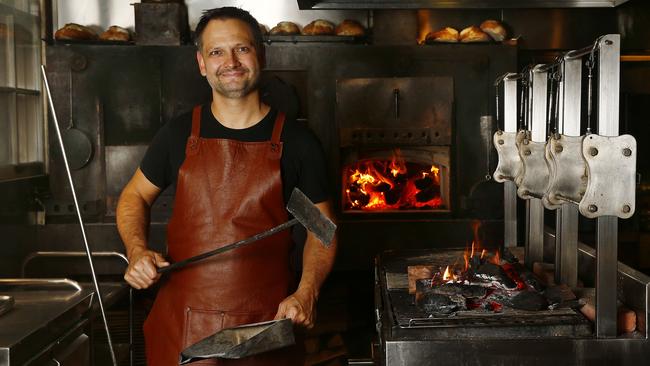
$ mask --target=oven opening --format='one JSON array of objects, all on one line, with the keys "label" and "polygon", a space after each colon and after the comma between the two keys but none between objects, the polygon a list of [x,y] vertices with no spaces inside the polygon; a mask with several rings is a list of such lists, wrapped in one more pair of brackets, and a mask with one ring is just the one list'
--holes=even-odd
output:
[{"label": "oven opening", "polygon": [[447,211],[449,207],[448,193],[449,181],[449,173],[448,154],[444,147],[430,147],[417,149],[381,149],[352,154],[342,168],[342,199],[344,212],[400,212]]}]

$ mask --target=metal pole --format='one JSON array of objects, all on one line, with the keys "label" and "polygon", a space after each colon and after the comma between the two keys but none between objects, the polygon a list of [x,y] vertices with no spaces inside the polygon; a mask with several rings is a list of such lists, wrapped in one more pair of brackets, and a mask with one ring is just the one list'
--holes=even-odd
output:
[{"label": "metal pole", "polygon": [[[597,219],[597,231],[596,244],[597,254],[596,277],[596,333],[598,337],[616,337],[617,293],[617,253],[618,241],[617,228],[618,218],[614,216],[602,216]],[[620,59],[620,34],[610,34],[601,38],[598,50],[598,134],[604,136],[619,136],[619,107]]]},{"label": "metal pole", "polygon": [[[508,181],[504,183],[504,247],[517,247],[517,201],[516,186],[513,181]],[[517,133],[517,79],[513,77],[517,74],[507,74],[503,81],[504,87],[504,131]],[[507,78],[511,75],[512,79]]]},{"label": "metal pole", "polygon": [[72,194],[77,216],[80,226],[85,249],[91,272],[93,282],[99,305],[102,318],[106,333],[113,366],[117,366],[116,358],[104,308],[101,294],[97,279],[91,252],[88,242],[82,217],[80,211],[79,205],[70,169],[57,118],[44,66],[41,64],[41,69],[44,83],[46,90],[51,112],[53,117],[56,134],[62,154],[63,160]]},{"label": "metal pole", "polygon": [[[547,121],[546,114],[547,86],[547,71],[540,70],[537,65],[531,73],[532,77],[531,132],[531,137],[533,142],[545,142],[546,138],[546,125]],[[528,240],[528,248],[525,261],[528,266],[532,266],[534,262],[543,262],[544,226],[544,208],[541,199],[535,198],[531,198],[528,202],[528,218],[527,222]]]},{"label": "metal pole", "polygon": [[[555,229],[559,234],[556,240],[556,251],[559,255],[556,259],[556,276],[559,281],[573,288],[577,286],[578,260],[578,222],[579,214],[577,205],[573,203],[564,203],[561,208],[557,211],[559,227]],[[563,134],[569,136],[580,136],[581,102],[582,59],[565,59],[563,66],[562,88],[563,98],[562,122],[559,127]]]}]

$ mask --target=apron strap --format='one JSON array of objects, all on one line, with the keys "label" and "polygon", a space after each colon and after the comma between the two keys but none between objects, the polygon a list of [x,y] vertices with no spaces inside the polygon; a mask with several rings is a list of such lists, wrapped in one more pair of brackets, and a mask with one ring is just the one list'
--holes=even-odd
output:
[{"label": "apron strap", "polygon": [[193,108],[192,119],[192,123],[191,136],[197,138],[200,136],[200,126],[201,114],[202,106],[198,105]]},{"label": "apron strap", "polygon": [[272,133],[271,142],[277,144],[281,143],[280,142],[281,134],[283,127],[283,126],[285,119],[285,113],[279,110],[274,123],[274,128]]},{"label": "apron strap", "polygon": [[192,117],[191,135],[189,137],[187,141],[186,150],[186,156],[188,156],[196,154],[198,150],[199,142],[198,144],[200,133],[200,125],[202,106],[198,105],[193,108]]}]

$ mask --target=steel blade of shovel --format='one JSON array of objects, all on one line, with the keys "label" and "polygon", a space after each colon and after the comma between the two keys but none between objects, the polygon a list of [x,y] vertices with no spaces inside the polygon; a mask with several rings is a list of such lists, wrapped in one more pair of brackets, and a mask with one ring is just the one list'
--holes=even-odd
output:
[{"label": "steel blade of shovel", "polygon": [[295,216],[294,218],[282,224],[248,238],[177,262],[165,267],[158,268],[156,273],[162,273],[184,267],[187,265],[215,255],[235,249],[275,234],[280,231],[287,229],[298,223],[302,224],[306,229],[314,233],[324,246],[329,246],[333,238],[337,226],[330,220],[298,189],[294,188],[286,209]]},{"label": "steel blade of shovel", "polygon": [[287,210],[308,230],[312,232],[321,242],[324,246],[328,247],[331,243],[336,230],[336,225],[326,216],[311,202],[307,196],[298,189],[294,188],[287,206]]},{"label": "steel blade of shovel", "polygon": [[295,344],[295,337],[293,331],[293,325],[291,319],[281,319],[252,324],[246,324],[231,328],[223,329],[193,344],[182,351],[179,358],[179,364],[182,365],[196,361],[213,358],[232,359],[239,359],[266,352],[290,346]]}]

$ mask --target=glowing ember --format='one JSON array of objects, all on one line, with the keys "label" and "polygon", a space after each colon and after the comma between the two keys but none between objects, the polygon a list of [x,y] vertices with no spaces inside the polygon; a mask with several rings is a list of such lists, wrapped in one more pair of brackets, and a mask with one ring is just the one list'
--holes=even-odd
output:
[{"label": "glowing ember", "polygon": [[440,168],[434,165],[429,165],[407,162],[400,156],[399,150],[396,150],[391,160],[364,160],[347,167],[344,172],[345,176],[344,188],[346,209],[373,211],[386,210],[432,209],[440,208],[443,204],[440,192]]}]

